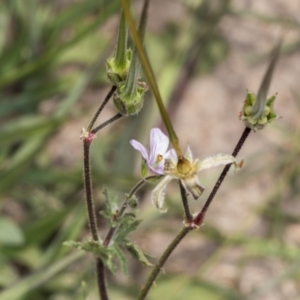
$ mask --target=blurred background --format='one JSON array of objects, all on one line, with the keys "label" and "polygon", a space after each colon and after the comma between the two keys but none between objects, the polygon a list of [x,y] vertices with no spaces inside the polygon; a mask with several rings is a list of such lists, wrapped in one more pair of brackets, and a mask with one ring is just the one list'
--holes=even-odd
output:
[{"label": "blurred background", "polygon": [[[203,158],[218,153],[231,153],[244,128],[238,118],[247,90],[256,93],[268,63],[269,53],[282,34],[284,38],[282,55],[275,71],[269,94],[279,93],[274,108],[281,117],[263,130],[251,134],[239,155],[246,163],[238,173],[230,172],[207,214],[204,226],[188,235],[169,259],[148,299],[235,299],[300,300],[300,203],[299,199],[300,97],[299,83],[300,67],[300,2],[292,0],[255,1],[239,0],[151,0],[150,5],[146,46],[163,97],[183,149],[190,145],[195,157]],[[0,269],[0,300],[42,300],[97,299],[92,256],[61,246],[65,240],[83,240],[89,238],[85,209],[82,178],[82,143],[79,137],[82,126],[86,126],[110,88],[105,72],[105,60],[112,54],[115,44],[120,6],[119,1],[89,0],[1,0],[0,5]],[[150,128],[158,127],[164,128],[150,92],[148,92],[142,112],[137,116],[121,120],[99,133],[92,146],[92,162],[95,197],[98,211],[103,205],[102,186],[107,185],[112,193],[121,198],[139,179],[140,156],[128,144],[132,137],[147,144]],[[178,187],[175,182],[168,186],[167,197],[168,212],[162,216],[150,203],[151,184],[139,192],[140,204],[136,214],[143,222],[131,238],[156,261],[182,226],[183,214]],[[108,276],[111,299],[134,299],[150,270],[129,259],[129,278],[120,273]],[[199,173],[200,182],[206,187],[205,193],[197,202],[191,199],[192,212],[199,211],[220,173],[220,168]],[[111,102],[100,117],[99,124],[117,113]],[[134,12],[137,17],[143,1],[133,1]],[[99,228],[103,236],[107,229],[106,221],[100,218]]]}]

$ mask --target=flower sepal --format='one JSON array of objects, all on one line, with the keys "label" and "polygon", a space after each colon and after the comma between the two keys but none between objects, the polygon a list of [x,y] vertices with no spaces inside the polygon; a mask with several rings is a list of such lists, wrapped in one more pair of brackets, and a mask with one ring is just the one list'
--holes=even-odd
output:
[{"label": "flower sepal", "polygon": [[248,91],[242,110],[240,114],[240,119],[244,122],[245,126],[255,131],[259,130],[264,128],[266,124],[270,123],[275,120],[278,116],[274,110],[273,106],[276,99],[277,94],[271,96],[267,99],[264,111],[261,117],[256,117],[254,113],[253,112],[253,108],[255,104],[257,98],[254,93],[250,93]]},{"label": "flower sepal", "polygon": [[115,93],[113,98],[114,104],[119,113],[125,116],[135,115],[135,114],[139,113],[143,106],[144,102],[144,95],[145,93],[148,89],[146,84],[144,83],[139,83],[132,93],[129,94],[125,93],[126,84],[125,82],[121,82],[118,86],[117,90]]},{"label": "flower sepal", "polygon": [[126,51],[125,60],[125,64],[118,64],[116,60],[116,56],[111,57],[107,59],[106,64],[106,72],[109,79],[113,85],[118,86],[120,82],[122,82],[126,80],[130,65],[131,61],[132,53],[131,49],[127,49]]}]

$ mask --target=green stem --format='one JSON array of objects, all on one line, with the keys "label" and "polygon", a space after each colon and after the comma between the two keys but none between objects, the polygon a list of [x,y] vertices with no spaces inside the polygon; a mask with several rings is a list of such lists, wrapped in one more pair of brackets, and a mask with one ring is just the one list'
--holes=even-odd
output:
[{"label": "green stem", "polygon": [[189,232],[195,228],[188,227],[184,227],[167,248],[154,268],[148,279],[146,283],[139,294],[137,300],[140,300],[145,299],[151,287],[155,281],[159,273],[167,260],[176,247]]},{"label": "green stem", "polygon": [[[141,65],[139,59],[137,50],[136,45],[133,50],[132,58],[125,86],[124,93],[123,92],[124,97],[132,98],[136,93],[137,91],[138,79],[140,71]],[[139,37],[142,42],[143,42],[145,34],[145,30],[147,21],[147,15],[149,3],[149,0],[145,0],[144,3],[141,15],[138,31]]]},{"label": "green stem", "polygon": [[176,152],[179,159],[181,159],[184,157],[179,145],[179,140],[175,132],[172,124],[164,106],[158,87],[155,77],[154,73],[151,66],[147,55],[140,38],[134,22],[130,12],[129,6],[127,5],[126,0],[121,0],[122,7],[133,38],[138,55],[146,77],[149,85],[156,100],[160,113],[169,135],[172,144]]},{"label": "green stem", "polygon": [[122,69],[126,67],[127,55],[127,45],[128,31],[126,22],[125,17],[123,12],[122,10],[118,31],[117,46],[116,50],[115,59],[116,67]]}]

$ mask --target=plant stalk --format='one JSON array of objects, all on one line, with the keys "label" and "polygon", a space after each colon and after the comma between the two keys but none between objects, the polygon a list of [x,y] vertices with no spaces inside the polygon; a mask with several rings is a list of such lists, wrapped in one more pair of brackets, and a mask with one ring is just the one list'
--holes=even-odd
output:
[{"label": "plant stalk", "polygon": [[87,130],[89,133],[92,129],[94,125],[94,124],[99,116],[103,109],[106,105],[116,90],[117,88],[116,86],[112,86],[109,92],[102,103],[101,104],[99,108],[96,112],[89,124],[87,128]]},{"label": "plant stalk", "polygon": [[177,235],[165,251],[156,265],[152,271],[146,283],[142,288],[141,291],[138,296],[137,300],[144,300],[147,295],[151,287],[155,281],[159,273],[167,260],[171,254],[184,237],[192,230],[195,228],[189,227],[183,227],[179,234]]}]

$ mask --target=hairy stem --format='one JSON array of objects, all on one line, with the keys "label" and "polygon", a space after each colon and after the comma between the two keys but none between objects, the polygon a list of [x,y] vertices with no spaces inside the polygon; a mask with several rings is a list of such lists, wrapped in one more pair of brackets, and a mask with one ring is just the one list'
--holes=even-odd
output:
[{"label": "hairy stem", "polygon": [[103,262],[101,258],[96,258],[96,273],[97,277],[98,289],[100,297],[101,300],[109,300],[106,287],[106,270]]},{"label": "hairy stem", "polygon": [[[98,234],[97,225],[97,221],[94,204],[93,198],[92,185],[91,173],[90,162],[90,149],[91,141],[85,138],[83,142],[84,154],[84,181],[86,197],[86,203],[88,218],[89,226],[92,237],[94,241],[100,242]],[[96,265],[97,283],[99,291],[99,295],[101,300],[108,300],[108,298],[105,280],[105,270],[103,262],[100,258],[96,258]]]},{"label": "hairy stem", "polygon": [[[93,197],[92,178],[91,174],[90,153],[90,146],[93,140],[93,135],[97,133],[101,129],[122,117],[122,115],[118,114],[112,118],[92,130],[91,128],[104,107],[113,93],[114,91],[114,86],[110,92],[107,96],[90,123],[88,129],[88,136],[84,137],[83,140],[84,164],[84,174],[85,198],[88,218],[89,226],[93,241],[100,243],[97,227],[97,215],[96,215]],[[103,261],[98,256],[96,259],[96,266],[97,282],[99,294],[101,300],[108,300],[108,296],[107,291],[105,277],[105,267]]]},{"label": "hairy stem", "polygon": [[[214,187],[206,201],[201,211],[196,217],[194,220],[194,223],[199,226],[202,224],[205,214],[214,198],[221,185],[227,174],[231,166],[231,164],[227,164],[224,168],[217,181]],[[251,129],[247,127],[246,126],[232,154],[233,157],[236,157],[250,133]]]},{"label": "hairy stem", "polygon": [[116,90],[117,88],[116,86],[112,86],[111,89],[107,95],[104,100],[101,104],[99,108],[96,112],[89,124],[87,128],[87,131],[90,132],[96,121],[98,117],[102,111],[103,109],[106,105]]},{"label": "hairy stem", "polygon": [[177,235],[165,251],[156,265],[152,271],[146,283],[139,294],[137,300],[140,300],[145,299],[151,287],[155,281],[159,273],[167,260],[171,254],[184,237],[192,230],[195,228],[189,227],[183,227],[179,234]]},{"label": "hairy stem", "polygon": [[84,154],[84,180],[86,199],[86,204],[88,217],[89,225],[93,240],[99,242],[99,240],[97,228],[97,222],[94,204],[93,198],[92,187],[91,173],[90,160],[90,148],[91,142],[87,140],[84,140],[83,144]]}]

